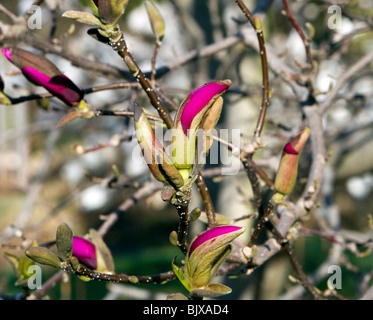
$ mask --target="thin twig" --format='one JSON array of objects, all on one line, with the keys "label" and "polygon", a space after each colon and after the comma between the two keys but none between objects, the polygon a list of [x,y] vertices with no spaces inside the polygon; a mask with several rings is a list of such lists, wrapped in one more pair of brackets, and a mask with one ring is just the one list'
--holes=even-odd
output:
[{"label": "thin twig", "polygon": [[296,21],[292,13],[288,4],[287,0],[283,0],[283,4],[288,18],[290,22],[296,31],[299,35],[303,42],[305,47],[307,60],[309,67],[312,67],[312,58],[309,39],[306,37]]},{"label": "thin twig", "polygon": [[115,274],[109,274],[96,272],[86,268],[82,267],[78,267],[77,271],[71,271],[80,276],[85,276],[91,279],[95,280],[108,281],[122,283],[134,283],[132,284],[141,283],[164,283],[164,282],[176,279],[176,277],[173,271],[166,272],[155,275],[145,276],[137,275]]},{"label": "thin twig", "polygon": [[109,44],[118,54],[124,61],[127,65],[132,75],[140,84],[144,91],[147,95],[152,105],[157,111],[159,115],[165,123],[169,130],[172,126],[173,122],[167,110],[163,105],[160,99],[153,88],[149,81],[144,74],[135,61],[132,55],[128,50],[126,42],[122,33],[119,38],[114,40],[110,40]]},{"label": "thin twig", "polygon": [[324,102],[320,103],[320,113],[323,114],[331,107],[333,101],[342,87],[348,82],[351,77],[355,76],[357,72],[361,70],[370,63],[373,62],[373,51],[369,51],[367,54],[362,57],[356,62],[338,78],[338,80],[331,91],[328,94]]},{"label": "thin twig", "polygon": [[263,32],[259,18],[252,15],[250,11],[244,3],[240,0],[235,0],[239,7],[242,11],[253,27],[256,32],[257,37],[259,46],[259,51],[261,59],[262,73],[262,102],[258,119],[254,135],[256,138],[260,137],[264,124],[266,114],[269,102],[269,87],[268,66],[266,48],[264,39]]},{"label": "thin twig", "polygon": [[202,198],[208,222],[208,225],[211,227],[215,225],[216,223],[215,208],[209,192],[208,191],[206,184],[203,177],[201,173],[200,173],[197,178],[196,183]]},{"label": "thin twig", "polygon": [[151,62],[151,82],[154,84],[156,76],[156,71],[157,73],[156,66],[156,58],[160,49],[161,45],[160,41],[159,43],[157,40],[156,43],[153,54]]},{"label": "thin twig", "polygon": [[179,217],[178,237],[177,244],[182,253],[186,256],[188,249],[188,243],[187,238],[189,230],[189,220],[190,215],[188,209],[189,211],[190,197],[190,190],[183,192],[177,192],[174,197],[171,201],[175,207],[178,213]]}]

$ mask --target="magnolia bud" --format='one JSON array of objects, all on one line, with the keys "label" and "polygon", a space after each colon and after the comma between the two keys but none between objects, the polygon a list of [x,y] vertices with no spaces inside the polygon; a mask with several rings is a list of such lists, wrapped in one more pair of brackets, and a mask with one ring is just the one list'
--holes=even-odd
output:
[{"label": "magnolia bud", "polygon": [[94,244],[87,240],[81,237],[75,236],[73,238],[72,255],[77,258],[80,262],[84,264],[88,267],[94,270],[97,268],[97,261],[96,248]]},{"label": "magnolia bud", "polygon": [[279,200],[282,196],[287,195],[291,193],[294,187],[296,181],[298,170],[298,164],[301,152],[308,139],[310,135],[310,130],[307,126],[302,132],[285,145],[280,163],[279,168],[276,175],[275,182],[274,186],[277,193],[275,200]]},{"label": "magnolia bud", "polygon": [[178,188],[184,185],[184,181],[178,170],[174,166],[171,160],[166,153],[162,145],[156,136],[142,108],[136,105],[134,111],[134,118],[136,134],[139,143],[146,162],[155,179],[164,183]]},{"label": "magnolia bud", "polygon": [[129,0],[91,0],[91,4],[95,13],[98,14],[98,15],[100,19],[103,23],[108,24],[115,25],[123,14],[127,5]]},{"label": "magnolia bud", "polygon": [[28,249],[27,249],[25,253],[31,259],[38,263],[51,266],[58,268],[62,267],[61,266],[61,262],[59,258],[53,252],[48,249],[44,247],[32,247]]},{"label": "magnolia bud", "polygon": [[[222,262],[223,262],[231,250],[231,242],[245,231],[246,228],[234,226],[220,226],[208,230],[195,237],[192,242],[187,253],[184,273],[182,273],[180,268],[173,263],[173,268],[178,278],[189,291],[193,292],[197,295],[205,294],[209,291],[211,291],[208,295],[213,296],[230,293],[230,289],[224,286],[224,288],[218,285],[215,288],[211,287],[211,283]],[[207,291],[199,292],[195,290],[207,290]]]},{"label": "magnolia bud", "polygon": [[43,57],[21,49],[13,47],[11,48],[1,49],[6,58],[20,69],[25,77],[36,86],[42,86],[52,94],[61,100],[69,106],[76,105],[83,99],[84,95],[83,91],[78,88],[71,80],[61,73],[61,71],[51,62],[47,59]]},{"label": "magnolia bud", "polygon": [[59,225],[57,229],[56,236],[56,244],[58,252],[60,256],[63,260],[70,260],[72,256],[73,240],[73,235],[72,231],[66,223],[62,223],[64,224]]},{"label": "magnolia bud", "polygon": [[[182,102],[179,108],[173,124],[173,136],[171,148],[172,148],[171,154],[176,168],[178,168],[185,181],[188,179],[193,167],[196,156],[196,146],[197,136],[200,130],[205,131],[204,133],[207,137],[209,133],[215,126],[219,119],[222,107],[222,99],[219,97],[228,89],[231,84],[231,80],[224,80],[209,83],[191,92]],[[197,155],[198,163],[201,162],[201,157],[206,155],[212,143],[212,139],[208,136],[203,150],[199,150],[200,154]]]}]

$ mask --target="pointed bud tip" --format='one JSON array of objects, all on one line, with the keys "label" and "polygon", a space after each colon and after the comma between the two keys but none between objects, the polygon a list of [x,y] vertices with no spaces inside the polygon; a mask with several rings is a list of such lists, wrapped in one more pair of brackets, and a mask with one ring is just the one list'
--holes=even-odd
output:
[{"label": "pointed bud tip", "polygon": [[[198,129],[193,127],[198,125],[203,116],[200,112],[206,113],[207,111],[216,100],[221,95],[228,89],[232,82],[228,79],[224,79],[226,80],[222,80],[208,83],[192,91],[182,103],[180,107],[180,111],[176,118],[176,122],[180,121],[185,135],[187,135],[188,129]],[[196,119],[200,119],[196,122]],[[194,124],[192,128],[192,123]]]},{"label": "pointed bud tip", "polygon": [[284,148],[284,152],[288,154],[292,154],[296,155],[300,153],[295,150],[294,149],[290,142],[286,144]]},{"label": "pointed bud tip", "polygon": [[217,237],[220,236],[233,233],[237,233],[237,236],[242,233],[246,230],[244,227],[232,226],[220,226],[213,228],[206,231],[197,236],[191,245],[189,251],[189,255],[191,255],[194,250],[201,245],[207,241]]}]

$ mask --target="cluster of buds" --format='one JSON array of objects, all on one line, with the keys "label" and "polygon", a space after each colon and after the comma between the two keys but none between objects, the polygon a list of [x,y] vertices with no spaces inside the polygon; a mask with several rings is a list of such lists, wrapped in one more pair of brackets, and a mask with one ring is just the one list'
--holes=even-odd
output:
[{"label": "cluster of buds", "polygon": [[[80,265],[98,272],[111,274],[114,273],[114,263],[110,251],[102,239],[96,231],[90,230],[88,238],[78,236],[74,236],[71,230],[67,224],[64,223],[58,226],[56,234],[56,244],[58,255],[48,248],[39,246],[33,246],[27,249],[25,253],[30,259],[38,263],[51,266],[57,268],[72,268],[72,270],[77,270]],[[87,277],[81,276],[81,280],[89,280]]]},{"label": "cluster of buds", "polygon": [[[142,152],[151,172],[156,179],[177,190],[183,187],[188,188],[194,180],[204,161],[200,160],[205,158],[211,146],[212,142],[211,132],[218,122],[221,113],[223,101],[221,95],[228,89],[231,84],[231,80],[223,80],[205,84],[201,87],[196,89],[187,95],[180,105],[171,130],[171,147],[168,155],[165,149],[158,139],[147,118],[145,113],[141,107],[136,106],[134,112],[135,130]],[[197,142],[203,146],[197,149]]]},{"label": "cluster of buds", "polygon": [[77,87],[74,83],[57,68],[54,64],[44,57],[35,54],[16,47],[6,48],[1,50],[8,60],[20,69],[23,75],[32,83],[37,86],[42,86],[54,96],[58,98],[69,106],[76,106],[83,100],[84,94],[82,90]]},{"label": "cluster of buds", "polygon": [[275,203],[280,203],[286,195],[289,195],[292,191],[295,185],[298,171],[298,165],[300,156],[303,149],[310,135],[310,129],[307,127],[305,127],[300,134],[295,137],[289,142],[285,145],[276,176],[274,186],[276,193],[272,198]]},{"label": "cluster of buds", "polygon": [[119,28],[117,24],[120,18],[124,13],[129,0],[90,0],[91,4],[94,14],[93,14],[71,10],[64,13],[62,17],[70,18],[82,23],[97,27],[90,29],[88,33],[99,40],[106,42],[108,38],[115,37],[120,34]]},{"label": "cluster of buds", "polygon": [[217,272],[220,266],[232,249],[231,242],[245,231],[245,228],[236,226],[219,226],[208,230],[196,236],[192,241],[188,250],[184,268],[180,268],[174,262],[172,266],[175,273],[180,281],[184,286],[190,292],[192,296],[209,297],[214,297],[230,293],[231,289],[224,285],[211,283]]}]

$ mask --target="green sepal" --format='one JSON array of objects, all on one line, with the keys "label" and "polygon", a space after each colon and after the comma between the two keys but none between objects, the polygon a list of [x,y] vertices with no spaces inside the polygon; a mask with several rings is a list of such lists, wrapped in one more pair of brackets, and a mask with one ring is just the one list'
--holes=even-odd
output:
[{"label": "green sepal", "polygon": [[109,39],[109,35],[107,33],[103,33],[103,32],[101,29],[97,28],[91,28],[87,30],[88,35],[95,39],[96,40],[103,43],[108,45],[110,41]]},{"label": "green sepal", "polygon": [[[9,263],[10,263],[14,270],[18,278],[18,279],[15,283],[18,287],[18,285],[22,286],[26,283],[24,282],[33,274],[28,272],[30,266],[34,265],[35,263],[34,261],[27,256],[24,251],[19,257],[18,257],[14,255],[7,252],[4,252],[4,256]],[[33,241],[30,247],[35,247],[37,246],[37,242]]]},{"label": "green sepal", "polygon": [[198,207],[197,207],[193,209],[190,214],[190,218],[189,221],[194,221],[198,220],[202,212],[200,208]]},{"label": "green sepal", "polygon": [[142,151],[145,161],[155,179],[162,182],[167,185],[170,185],[176,188],[180,188],[185,184],[182,176],[173,164],[172,161],[167,154],[163,146],[158,139],[146,116],[144,110],[136,104],[134,110],[134,121],[136,136]]},{"label": "green sepal", "polygon": [[78,110],[77,110],[70,112],[65,116],[61,119],[57,125],[57,129],[65,125],[73,120],[77,118],[80,118],[89,119],[95,116],[95,115],[93,111],[89,105],[83,100],[81,100],[78,106]]},{"label": "green sepal", "polygon": [[86,276],[82,275],[78,275],[77,277],[81,280],[85,282],[90,282],[88,281],[94,280]]},{"label": "green sepal", "polygon": [[90,3],[92,8],[95,15],[98,16],[99,12],[98,14],[98,9],[96,5],[93,0],[90,0]]},{"label": "green sepal", "polygon": [[217,297],[228,294],[232,292],[231,288],[222,284],[209,284],[204,288],[192,290],[190,293],[192,297],[200,297],[198,298],[207,297],[212,298]]},{"label": "green sepal", "polygon": [[175,274],[183,286],[189,291],[191,291],[191,289],[189,285],[184,276],[184,272],[182,268],[176,265],[176,257],[175,257],[172,262],[172,268]]},{"label": "green sepal", "polygon": [[76,257],[72,256],[69,261],[70,261],[71,267],[74,269],[72,270],[77,270],[79,266],[79,261]]},{"label": "green sepal", "polygon": [[89,235],[92,242],[95,246],[96,247],[97,265],[96,271],[102,273],[106,273],[110,274],[114,273],[114,261],[111,253],[109,249],[105,243],[100,235],[94,229],[90,229]]},{"label": "green sepal", "polygon": [[166,300],[189,300],[184,294],[180,293],[172,293],[167,296]]},{"label": "green sepal", "polygon": [[71,259],[72,255],[73,237],[73,233],[69,226],[65,223],[61,223],[57,228],[56,235],[56,244],[59,255],[61,259],[65,261],[69,261]]},{"label": "green sepal", "polygon": [[177,246],[178,244],[178,236],[176,231],[172,231],[169,236],[169,240],[172,245]]},{"label": "green sepal", "polygon": [[57,255],[56,255],[50,250],[44,247],[31,247],[25,251],[26,255],[31,259],[40,264],[47,265],[57,268],[61,268],[61,262]]}]

